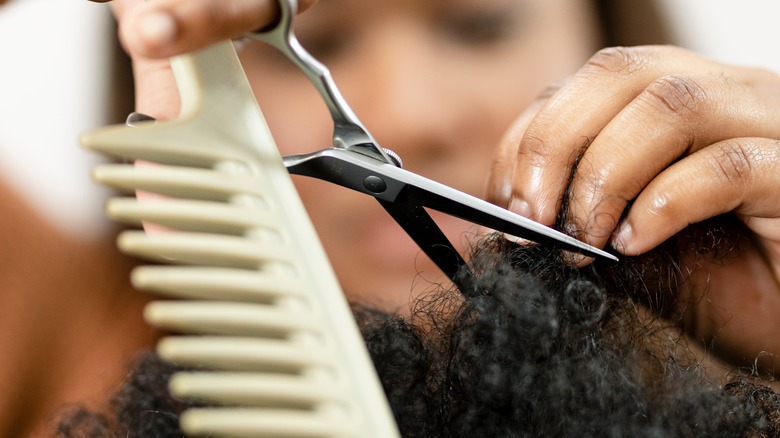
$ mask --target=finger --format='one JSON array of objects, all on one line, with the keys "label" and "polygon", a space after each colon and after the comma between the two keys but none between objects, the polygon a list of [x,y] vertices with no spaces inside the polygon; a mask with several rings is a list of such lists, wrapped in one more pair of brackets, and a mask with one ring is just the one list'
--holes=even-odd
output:
[{"label": "finger", "polygon": [[[169,63],[168,59],[153,59],[144,57],[128,50],[132,58],[132,63],[135,92],[135,111],[152,117],[158,120],[169,120],[174,118],[178,115],[180,106],[178,90]],[[134,10],[142,7],[146,4],[145,0],[114,0],[110,3],[120,25],[125,22],[128,16],[132,15]],[[89,0],[96,2],[105,3],[111,0]]]},{"label": "finger", "polygon": [[721,74],[706,74],[665,76],[653,82],[611,120],[590,145],[578,165],[569,194],[569,220],[587,243],[600,247],[606,244],[628,202],[636,197],[649,182],[680,157],[725,139],[751,136],[780,139],[780,129],[774,121],[780,119],[780,99],[755,93],[754,89],[741,85],[741,79]]},{"label": "finger", "polygon": [[175,119],[179,115],[180,107],[180,98],[177,86],[169,61],[165,59],[146,59],[134,58],[133,63],[133,71],[135,87],[135,111],[162,121]]},{"label": "finger", "polygon": [[[273,23],[278,17],[278,0],[156,0],[142,4],[129,10],[125,16],[120,18],[120,37],[125,47],[131,54],[151,58],[169,57],[201,48],[220,40],[240,37],[249,32],[261,29]],[[301,1],[300,11],[313,4],[314,0]]]},{"label": "finger", "polygon": [[723,141],[701,150],[679,161],[664,171],[645,188],[634,203],[613,237],[613,244],[618,250],[627,255],[641,254],[653,248],[690,224],[728,212],[733,212],[744,216],[764,218],[780,218],[780,198],[777,191],[780,186],[780,141],[761,138],[737,138]]},{"label": "finger", "polygon": [[574,165],[592,140],[616,114],[637,96],[650,83],[659,76],[659,71],[679,70],[683,64],[688,70],[703,63],[688,52],[673,48],[641,47],[636,48],[614,48],[602,50],[592,57],[584,67],[578,71],[566,85],[548,101],[528,127],[518,149],[517,165],[514,172],[513,195],[519,205],[528,205],[531,213],[529,217],[547,225],[554,223]]},{"label": "finger", "polygon": [[[493,155],[486,183],[486,191],[485,200],[505,208],[509,206],[512,193],[512,183],[517,154],[517,149],[523,134],[533,118],[546,101],[549,96],[545,93],[535,100],[513,123],[500,142]],[[524,207],[516,205],[511,208],[515,211]]]}]

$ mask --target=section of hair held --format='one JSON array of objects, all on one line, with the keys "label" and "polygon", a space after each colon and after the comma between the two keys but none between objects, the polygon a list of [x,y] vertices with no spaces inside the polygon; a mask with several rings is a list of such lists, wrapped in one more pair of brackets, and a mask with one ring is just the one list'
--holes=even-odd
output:
[{"label": "section of hair held", "polygon": [[[691,230],[643,257],[625,258],[618,264],[597,264],[579,270],[566,264],[559,250],[541,245],[516,246],[496,237],[487,238],[475,251],[470,263],[477,275],[468,291],[437,291],[418,302],[410,320],[358,306],[355,311],[405,437],[535,436],[776,436],[780,431],[778,395],[756,377],[733,372],[727,376],[709,374],[699,345],[691,345],[667,315],[673,315],[678,288],[687,287],[690,271],[679,263],[682,255],[688,260],[722,258],[739,246],[740,236],[730,218],[718,218]],[[681,255],[677,245],[687,250]]]},{"label": "section of hair held", "polygon": [[[496,236],[487,237],[473,251],[470,264],[475,274],[466,290],[438,289],[419,300],[408,318],[359,305],[352,307],[404,437],[618,436],[778,436],[780,400],[775,392],[750,375],[731,374],[729,383],[710,375],[668,315],[674,314],[676,291],[687,284],[689,270],[681,268],[678,246],[686,248],[686,258],[719,258],[738,245],[738,237],[726,242],[725,236],[735,236],[732,222],[716,220],[690,231],[643,257],[623,258],[619,264],[596,264],[578,269],[566,264],[559,249],[542,245],[513,245]],[[152,357],[144,359],[114,401],[109,415],[79,411],[62,424],[59,436],[181,437],[175,420],[185,404],[167,397],[165,382],[173,368]],[[728,249],[716,254],[714,248]]]}]

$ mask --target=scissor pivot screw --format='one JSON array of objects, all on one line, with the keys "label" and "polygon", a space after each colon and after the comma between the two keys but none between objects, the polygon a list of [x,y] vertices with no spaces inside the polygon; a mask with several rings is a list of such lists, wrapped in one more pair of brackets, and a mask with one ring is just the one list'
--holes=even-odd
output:
[{"label": "scissor pivot screw", "polygon": [[371,175],[366,177],[363,182],[363,185],[365,189],[372,193],[378,194],[383,193],[387,189],[387,185],[385,181],[381,178],[375,175]]}]

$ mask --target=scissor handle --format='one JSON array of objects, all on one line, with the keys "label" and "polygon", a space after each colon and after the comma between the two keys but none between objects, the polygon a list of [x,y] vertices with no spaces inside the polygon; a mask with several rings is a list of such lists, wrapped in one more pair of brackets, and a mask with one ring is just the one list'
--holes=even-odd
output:
[{"label": "scissor handle", "polygon": [[393,164],[392,160],[376,142],[354,113],[336,86],[327,67],[318,61],[302,47],[292,30],[292,18],[298,11],[297,0],[278,0],[280,11],[280,18],[274,26],[264,31],[251,33],[249,37],[266,43],[274,47],[282,53],[310,80],[325,102],[330,112],[334,123],[333,146],[337,148],[352,149],[364,154],[368,152],[371,157]]}]

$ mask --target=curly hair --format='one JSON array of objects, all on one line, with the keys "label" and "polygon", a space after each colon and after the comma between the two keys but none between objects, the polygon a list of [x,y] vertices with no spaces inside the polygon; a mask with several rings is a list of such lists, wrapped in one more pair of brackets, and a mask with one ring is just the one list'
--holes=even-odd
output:
[{"label": "curly hair", "polygon": [[[777,436],[780,432],[778,396],[756,377],[737,375],[723,388],[699,366],[700,359],[686,348],[686,342],[672,324],[651,316],[642,302],[656,305],[668,303],[672,287],[686,280],[671,258],[663,264],[658,254],[617,266],[576,269],[564,263],[560,252],[541,246],[516,247],[493,238],[471,258],[478,273],[468,293],[442,293],[420,305],[410,321],[362,307],[356,313],[404,437],[626,436]],[[665,288],[651,287],[640,276],[666,282]]]},{"label": "curly hair", "polygon": [[[558,249],[542,245],[516,245],[492,235],[475,249],[469,263],[475,273],[461,290],[442,288],[419,300],[409,318],[359,305],[352,306],[403,436],[412,437],[627,436],[780,436],[780,397],[753,373],[730,375],[727,385],[706,373],[674,322],[664,318],[675,305],[675,291],[689,279],[679,265],[680,254],[674,241],[644,256],[624,259],[617,265],[596,263],[583,269],[568,265]],[[165,381],[176,368],[148,353],[114,399],[108,414],[76,410],[58,427],[62,437],[120,436],[181,437],[177,419],[186,404],[167,395]],[[700,248],[724,248],[723,238],[733,233],[710,225],[692,237]]]}]

